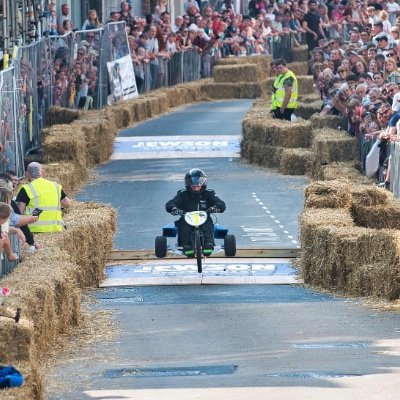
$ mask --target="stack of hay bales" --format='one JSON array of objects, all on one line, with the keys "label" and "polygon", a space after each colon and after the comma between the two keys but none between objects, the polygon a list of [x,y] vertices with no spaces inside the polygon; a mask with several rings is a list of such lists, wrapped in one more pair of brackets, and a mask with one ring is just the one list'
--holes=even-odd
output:
[{"label": "stack of hay bales", "polygon": [[277,169],[284,174],[293,175],[302,175],[307,172],[311,172],[314,162],[314,156],[310,148],[313,137],[312,127],[309,121],[301,120],[295,123],[279,120],[272,118],[268,101],[264,100],[256,103],[250,111],[246,115],[242,123],[243,129],[243,138],[241,144],[241,156],[251,163]]},{"label": "stack of hay bales", "polygon": [[73,206],[65,216],[64,221],[68,227],[67,231],[40,235],[39,240],[43,246],[42,250],[26,257],[14,271],[1,280],[1,284],[11,290],[11,296],[5,300],[6,307],[0,307],[1,313],[14,314],[16,308],[21,308],[21,321],[17,324],[9,319],[0,316],[0,356],[3,363],[11,363],[25,375],[26,381],[23,387],[7,391],[9,398],[22,398],[26,399],[43,398],[40,376],[37,372],[37,363],[58,339],[61,334],[66,334],[81,322],[80,300],[82,288],[97,286],[104,275],[104,266],[108,258],[108,253],[112,248],[113,235],[115,231],[115,211],[108,206],[91,203],[80,203],[74,202]]},{"label": "stack of hay bales", "polygon": [[308,60],[308,47],[305,45],[304,45],[297,47],[293,48],[292,53],[293,51],[293,59],[300,62],[307,62]]},{"label": "stack of hay bales", "polygon": [[313,151],[316,156],[317,165],[325,165],[334,162],[342,162],[358,160],[359,158],[359,151],[357,139],[353,137],[349,136],[347,132],[328,128],[314,130],[313,145]]},{"label": "stack of hay bales", "polygon": [[208,98],[213,99],[246,98],[255,98],[263,96],[263,87],[259,84],[263,74],[261,66],[256,63],[245,63],[247,64],[215,66],[213,71],[214,77],[214,82],[204,83],[202,87],[203,92]]},{"label": "stack of hay bales", "polygon": [[400,266],[400,240],[398,202],[394,202],[385,190],[365,185],[357,185],[334,180],[323,182],[313,182],[305,191],[305,209],[301,216],[301,244],[302,248],[301,267],[303,277],[306,283],[332,290],[338,290],[351,295],[370,295],[382,297],[391,300],[399,298],[400,292],[399,270]]}]

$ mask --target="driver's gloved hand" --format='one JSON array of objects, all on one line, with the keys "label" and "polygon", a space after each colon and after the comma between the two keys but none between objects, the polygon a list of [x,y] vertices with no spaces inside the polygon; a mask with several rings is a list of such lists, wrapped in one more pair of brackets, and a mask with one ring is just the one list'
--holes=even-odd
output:
[{"label": "driver's gloved hand", "polygon": [[208,210],[209,213],[219,213],[220,211],[221,210],[217,207],[210,207]]},{"label": "driver's gloved hand", "polygon": [[183,210],[179,209],[176,207],[175,207],[169,212],[174,216],[180,216],[184,215],[185,212]]}]

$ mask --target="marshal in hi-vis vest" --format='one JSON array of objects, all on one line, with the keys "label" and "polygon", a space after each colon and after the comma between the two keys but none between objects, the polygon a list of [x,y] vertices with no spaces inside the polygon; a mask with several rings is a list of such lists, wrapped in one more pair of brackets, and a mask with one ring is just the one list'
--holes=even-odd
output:
[{"label": "marshal in hi-vis vest", "polygon": [[64,228],[62,219],[61,202],[61,194],[62,186],[54,182],[41,178],[37,178],[31,182],[22,186],[25,190],[30,200],[26,207],[25,212],[26,215],[30,215],[35,208],[39,208],[44,211],[40,215],[38,221],[28,226],[32,232],[51,232],[62,231]]},{"label": "marshal in hi-vis vest", "polygon": [[278,109],[282,106],[285,95],[285,86],[284,84],[287,78],[293,78],[293,83],[292,87],[291,96],[287,105],[286,108],[293,109],[297,108],[298,90],[298,83],[296,77],[292,71],[288,70],[284,75],[277,76],[274,82],[273,86],[275,90],[272,95],[271,104],[271,109],[274,110]]}]

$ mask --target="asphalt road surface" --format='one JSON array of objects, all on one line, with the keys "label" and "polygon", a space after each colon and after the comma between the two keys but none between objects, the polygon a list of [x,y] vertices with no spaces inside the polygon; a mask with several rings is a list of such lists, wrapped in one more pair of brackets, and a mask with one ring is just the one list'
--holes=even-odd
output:
[{"label": "asphalt road surface", "polygon": [[[94,301],[86,303],[96,323],[97,313],[103,315],[100,323],[114,334],[109,337],[101,337],[89,346],[80,346],[78,351],[52,371],[50,378],[55,383],[48,388],[48,399],[71,399],[206,400],[221,399],[261,400],[399,399],[400,350],[399,352],[400,319],[397,313],[376,311],[355,300],[334,297],[293,284],[289,285],[221,285],[143,286],[101,288],[90,293]],[[113,160],[97,169],[96,179],[79,194],[78,199],[110,203],[119,209],[118,226],[114,247],[121,249],[150,249],[164,224],[171,222],[170,216],[164,212],[164,204],[182,185],[185,171],[195,166],[204,169],[209,177],[209,184],[227,203],[227,211],[218,218],[236,236],[239,247],[268,248],[297,248],[299,235],[298,217],[303,207],[303,189],[308,180],[303,177],[289,177],[244,164],[238,157],[241,129],[240,122],[251,101],[241,100],[191,105],[123,131],[116,142]]]}]

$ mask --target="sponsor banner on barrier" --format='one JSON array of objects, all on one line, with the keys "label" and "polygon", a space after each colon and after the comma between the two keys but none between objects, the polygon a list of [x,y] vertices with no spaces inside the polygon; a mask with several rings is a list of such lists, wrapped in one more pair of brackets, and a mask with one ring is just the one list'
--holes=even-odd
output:
[{"label": "sponsor banner on barrier", "polygon": [[172,157],[176,158],[195,157],[240,157],[240,143],[241,137],[238,135],[201,135],[193,136],[181,135],[179,136],[160,136],[124,137],[116,138],[114,146],[114,152],[111,158],[115,160],[122,159],[126,159],[167,158]]},{"label": "sponsor banner on barrier", "polygon": [[107,67],[108,71],[111,94],[108,99],[108,103],[111,104],[115,103],[121,100],[125,100],[135,98],[139,96],[137,89],[133,66],[130,54],[111,62],[107,62]]}]

